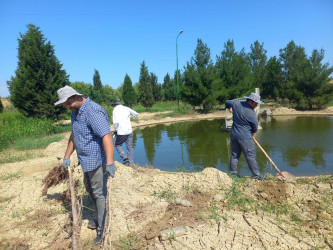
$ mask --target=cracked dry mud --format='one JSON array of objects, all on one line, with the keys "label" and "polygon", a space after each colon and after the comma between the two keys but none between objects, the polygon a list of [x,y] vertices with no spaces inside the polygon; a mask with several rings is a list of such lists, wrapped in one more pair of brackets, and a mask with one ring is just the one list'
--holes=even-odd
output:
[{"label": "cracked dry mud", "polygon": [[[227,174],[213,168],[208,168],[199,173],[170,173],[142,167],[127,167],[117,162],[116,178],[109,180],[110,195],[111,233],[106,236],[114,249],[316,249],[333,249],[333,213],[332,209],[333,187],[333,176],[298,178],[296,183],[286,183],[272,179],[263,182],[250,179],[233,181]],[[1,176],[0,183],[0,249],[69,249],[71,245],[70,210],[59,198],[68,187],[66,182],[49,188],[46,196],[42,196],[43,185],[42,181],[51,169],[59,163],[56,157],[62,157],[67,143],[68,134],[64,140],[50,145],[43,153],[45,157],[22,162],[0,165]],[[83,217],[81,232],[82,249],[93,249],[92,241],[95,236],[95,231],[87,229],[88,220],[92,218],[91,205],[85,196],[84,200]],[[161,230],[182,227],[189,231],[182,235],[170,235],[169,239],[163,240],[159,237]],[[175,204],[176,197],[191,201],[190,208]],[[214,201],[215,194],[221,194],[225,197],[220,201]],[[82,174],[78,167],[75,174],[76,178],[81,178]],[[144,124],[140,121],[132,125],[137,126]],[[76,158],[73,154],[71,162],[77,162]]]}]

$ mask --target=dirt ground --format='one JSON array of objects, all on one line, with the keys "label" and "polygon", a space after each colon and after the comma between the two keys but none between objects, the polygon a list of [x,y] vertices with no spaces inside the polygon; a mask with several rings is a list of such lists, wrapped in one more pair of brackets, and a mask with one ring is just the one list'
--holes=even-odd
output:
[{"label": "dirt ground", "polygon": [[[260,181],[244,178],[233,180],[225,173],[213,168],[207,168],[199,173],[165,172],[155,169],[136,166],[128,167],[116,162],[117,170],[115,178],[109,180],[108,210],[111,216],[110,229],[106,234],[105,249],[324,249],[333,249],[333,176],[320,176],[309,178],[297,178],[295,182],[284,182],[276,180],[273,176],[267,176],[268,181]],[[71,245],[71,214],[67,181],[61,183],[48,189],[46,195],[42,195],[43,189],[43,180],[54,166],[59,165],[63,156],[69,134],[68,132],[65,139],[59,142],[50,144],[42,153],[43,157],[22,162],[10,163],[0,165],[0,249],[69,249]],[[133,127],[193,120],[223,118],[225,113],[221,111],[203,115],[192,115],[169,118],[156,117],[151,113],[141,113],[138,120],[133,120]],[[83,201],[81,236],[81,249],[99,249],[91,244],[97,232],[87,229],[88,220],[93,219],[93,207],[84,192]],[[315,113],[311,113],[279,108],[272,111],[272,115],[333,115],[332,108]],[[76,166],[74,175],[78,182],[78,189],[82,190],[82,171]],[[74,153],[70,161],[76,163],[77,159]]]}]

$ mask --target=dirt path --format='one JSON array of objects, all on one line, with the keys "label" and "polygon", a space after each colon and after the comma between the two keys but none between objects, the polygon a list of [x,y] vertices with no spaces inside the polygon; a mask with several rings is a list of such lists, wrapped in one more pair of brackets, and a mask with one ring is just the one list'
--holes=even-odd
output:
[{"label": "dirt path", "polygon": [[[333,249],[333,213],[332,209],[333,191],[333,176],[306,178],[298,178],[296,183],[284,183],[273,179],[263,182],[249,179],[231,180],[227,174],[210,167],[199,173],[173,173],[139,167],[129,168],[117,162],[117,170],[116,177],[109,181],[110,192],[111,234],[107,236],[112,245],[112,249],[313,249]],[[58,143],[53,143],[42,152],[44,157],[27,161],[0,165],[0,249],[69,249],[71,244],[70,211],[64,192],[68,189],[68,183],[63,183],[49,189],[46,196],[42,196],[42,181],[52,167],[58,164],[58,158],[63,156],[69,134],[66,134],[66,138]],[[224,118],[224,111],[203,115],[197,115],[168,118],[155,117],[153,113],[142,113],[137,121],[132,122],[134,127],[189,120]],[[93,249],[91,242],[95,236],[95,231],[87,229],[88,220],[92,218],[91,203],[84,197],[83,219],[81,231],[82,249]],[[276,108],[272,115],[285,115],[288,110]],[[175,233],[163,234],[162,230],[178,228]],[[177,198],[188,201],[190,206],[181,205]],[[83,178],[79,167],[75,174],[77,179]],[[322,113],[332,115],[333,110],[329,109]],[[76,162],[77,158],[73,155],[72,162]]]}]

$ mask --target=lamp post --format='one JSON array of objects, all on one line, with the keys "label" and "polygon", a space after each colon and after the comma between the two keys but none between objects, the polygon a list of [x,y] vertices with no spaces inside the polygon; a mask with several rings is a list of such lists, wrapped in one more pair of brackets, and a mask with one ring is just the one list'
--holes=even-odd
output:
[{"label": "lamp post", "polygon": [[176,51],[177,67],[177,95],[178,109],[179,107],[179,80],[178,65],[178,47],[177,42],[179,35],[183,33],[183,30],[181,30],[177,36],[176,41]]}]

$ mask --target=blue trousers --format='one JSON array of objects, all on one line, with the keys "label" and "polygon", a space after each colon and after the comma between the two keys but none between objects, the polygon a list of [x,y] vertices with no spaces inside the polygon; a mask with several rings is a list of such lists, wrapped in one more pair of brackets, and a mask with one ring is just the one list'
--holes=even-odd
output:
[{"label": "blue trousers", "polygon": [[243,152],[248,165],[251,171],[253,176],[260,176],[260,174],[258,166],[256,159],[256,153],[255,149],[254,142],[252,139],[242,140],[235,138],[231,135],[231,148],[232,152],[230,160],[230,170],[232,174],[237,174],[237,164],[242,152]]},{"label": "blue trousers", "polygon": [[94,204],[97,212],[97,220],[98,222],[97,231],[102,232],[104,228],[105,220],[106,203],[107,187],[107,178],[108,178],[107,174],[104,174],[104,168],[105,167],[101,166],[96,169],[88,172],[84,172],[84,182],[86,189],[89,194],[90,198]]}]

